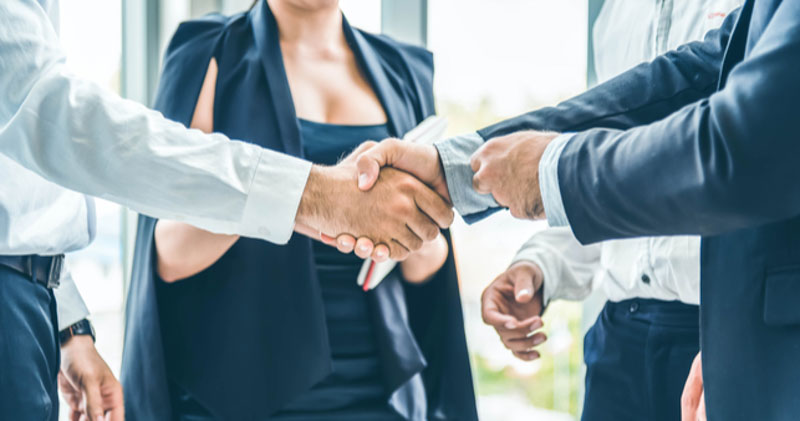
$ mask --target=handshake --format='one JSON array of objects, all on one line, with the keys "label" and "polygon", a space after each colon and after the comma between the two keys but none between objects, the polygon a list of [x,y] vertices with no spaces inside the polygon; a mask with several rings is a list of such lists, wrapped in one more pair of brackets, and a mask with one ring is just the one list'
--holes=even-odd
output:
[{"label": "handshake", "polygon": [[448,228],[454,220],[453,196],[462,197],[470,188],[481,194],[491,194],[500,206],[507,207],[516,218],[540,219],[545,216],[538,184],[538,165],[546,146],[557,134],[531,131],[523,131],[495,138],[483,144],[463,165],[471,168],[474,176],[468,185],[448,185],[445,169],[436,146],[389,139],[378,142],[365,142],[337,165],[331,167],[313,166],[297,211],[295,231],[322,241],[346,253],[353,251],[361,258],[371,257],[377,261],[389,259],[403,260],[412,252],[420,249],[425,242],[434,240],[442,229]]}]

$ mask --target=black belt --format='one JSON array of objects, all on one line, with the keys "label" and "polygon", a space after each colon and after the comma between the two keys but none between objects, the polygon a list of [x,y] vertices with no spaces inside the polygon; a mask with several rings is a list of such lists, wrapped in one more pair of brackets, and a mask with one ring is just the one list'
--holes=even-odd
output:
[{"label": "black belt", "polygon": [[64,254],[53,256],[40,256],[36,255],[18,256],[0,256],[0,265],[7,267],[20,273],[31,280],[44,286],[49,289],[56,288],[59,284],[61,274],[64,260]]}]

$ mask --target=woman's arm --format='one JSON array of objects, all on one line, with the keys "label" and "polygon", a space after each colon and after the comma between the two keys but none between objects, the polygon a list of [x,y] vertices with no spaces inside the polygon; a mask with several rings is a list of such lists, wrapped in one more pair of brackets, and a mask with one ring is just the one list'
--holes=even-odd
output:
[{"label": "woman's arm", "polygon": [[428,281],[444,264],[447,258],[449,251],[448,243],[443,235],[439,235],[435,240],[425,243],[421,249],[410,254],[406,260],[400,263],[401,272],[405,280],[412,283],[422,283]]},{"label": "woman's arm", "polygon": [[[239,236],[233,235],[215,234],[182,222],[159,220],[156,225],[155,232],[155,242],[157,254],[158,275],[166,282],[173,282],[192,276],[209,267],[215,262],[238,240]],[[200,93],[190,127],[209,133],[213,131],[213,108],[215,93],[215,87],[218,71],[216,61],[212,58]]]}]

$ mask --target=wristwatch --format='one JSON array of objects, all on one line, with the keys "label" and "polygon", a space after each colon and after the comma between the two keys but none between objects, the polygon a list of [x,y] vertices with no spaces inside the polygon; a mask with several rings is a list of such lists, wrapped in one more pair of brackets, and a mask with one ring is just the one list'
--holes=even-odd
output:
[{"label": "wristwatch", "polygon": [[91,336],[93,343],[96,339],[94,327],[88,319],[82,319],[76,323],[64,329],[59,332],[59,340],[62,345],[66,342],[71,338],[75,336],[83,335],[87,335]]}]

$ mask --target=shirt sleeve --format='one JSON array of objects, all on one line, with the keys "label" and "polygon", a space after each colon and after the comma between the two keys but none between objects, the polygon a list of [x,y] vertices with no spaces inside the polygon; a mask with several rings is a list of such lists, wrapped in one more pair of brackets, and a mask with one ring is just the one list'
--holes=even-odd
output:
[{"label": "shirt sleeve", "polygon": [[513,259],[512,264],[522,261],[529,261],[539,266],[544,276],[543,290],[544,305],[555,299],[580,300],[585,299],[593,290],[595,273],[600,267],[601,244],[582,246],[572,234],[568,227],[555,227],[541,231],[530,238],[522,247]]},{"label": "shirt sleeve", "polygon": [[560,187],[558,179],[558,164],[560,156],[564,148],[573,135],[571,134],[562,134],[554,139],[546,148],[539,165],[539,177],[542,200],[549,225],[552,227],[568,226],[569,224],[564,206],[562,201]]},{"label": "shirt sleeve", "polygon": [[0,120],[0,153],[49,180],[70,189],[116,202],[149,216],[183,221],[214,232],[244,235],[282,244],[288,241],[294,228],[294,220],[311,166],[309,162],[243,142],[232,141],[220,134],[207,135],[166,119],[160,114],[132,101],[125,100],[71,74],[68,70],[55,33],[44,11],[32,0],[0,2]]},{"label": "shirt sleeve", "polygon": [[69,271],[65,270],[61,277],[59,286],[54,290],[57,306],[58,328],[59,331],[63,330],[88,316],[89,312],[75,283]]},{"label": "shirt sleeve", "polygon": [[463,216],[482,213],[490,209],[499,208],[499,204],[494,199],[491,194],[479,194],[473,188],[473,179],[474,173],[471,168],[470,161],[471,155],[483,145],[484,139],[476,132],[454,137],[435,143],[443,166],[450,196],[456,210]]}]

